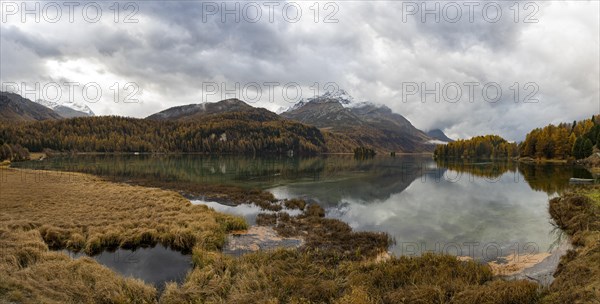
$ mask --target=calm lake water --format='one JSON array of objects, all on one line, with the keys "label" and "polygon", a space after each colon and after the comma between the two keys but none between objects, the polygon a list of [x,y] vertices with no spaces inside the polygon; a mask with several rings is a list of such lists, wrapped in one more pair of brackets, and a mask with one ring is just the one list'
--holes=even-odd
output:
[{"label": "calm lake water", "polygon": [[[396,240],[390,251],[397,255],[409,255],[432,251],[491,260],[517,252],[524,254],[549,251],[561,242],[561,233],[555,229],[548,213],[548,199],[567,186],[570,177],[592,178],[585,169],[563,165],[539,165],[502,162],[447,163],[434,161],[428,156],[378,157],[360,161],[347,155],[306,158],[273,157],[269,158],[229,157],[214,157],[195,155],[167,156],[132,155],[128,156],[91,156],[64,157],[14,164],[20,167],[86,172],[104,176],[116,181],[126,181],[138,178],[199,183],[230,184],[267,190],[280,199],[300,197],[315,201],[326,209],[327,216],[345,221],[358,231],[386,231]],[[246,206],[222,208],[212,206],[218,209],[246,216],[251,223],[256,216],[257,210]]]}]

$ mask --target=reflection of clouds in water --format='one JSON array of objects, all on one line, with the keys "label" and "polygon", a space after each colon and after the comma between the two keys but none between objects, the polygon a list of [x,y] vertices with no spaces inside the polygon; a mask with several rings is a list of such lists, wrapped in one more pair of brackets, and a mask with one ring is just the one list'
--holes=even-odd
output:
[{"label": "reflection of clouds in water", "polygon": [[[218,212],[244,217],[248,223],[248,224],[253,225],[255,224],[257,215],[260,213],[276,213],[272,211],[263,210],[259,207],[255,205],[251,204],[241,204],[236,206],[232,206],[221,204],[217,202],[213,202],[200,200],[191,200],[192,204],[196,205],[200,204],[205,205],[213,209]],[[302,212],[299,210],[291,210],[284,208],[280,211],[290,214],[292,216],[298,215]]]},{"label": "reflection of clouds in water", "polygon": [[[134,251],[123,249],[118,249],[113,252],[106,251],[92,257],[99,263],[106,266],[111,269],[118,272],[127,277],[139,278],[160,288],[164,288],[164,283],[171,281],[182,282],[186,274],[192,267],[191,255],[184,255],[179,252],[166,248],[160,245],[150,248],[139,248]],[[78,253],[66,252],[73,258],[79,258],[86,255],[82,253]]]},{"label": "reflection of clouds in water", "polygon": [[[367,231],[386,231],[399,242],[426,242],[426,249],[433,249],[436,242],[444,243],[453,242],[460,244],[467,242],[479,242],[482,246],[488,243],[497,243],[503,250],[517,243],[521,251],[528,242],[535,242],[541,251],[547,250],[554,239],[550,233],[553,228],[550,222],[547,206],[548,196],[542,192],[533,191],[518,173],[508,172],[497,178],[485,178],[454,172],[445,172],[443,177],[436,179],[434,175],[428,175],[424,178],[418,178],[403,190],[390,194],[388,199],[366,199],[345,195],[335,204],[327,205],[327,216],[345,221],[356,230]],[[294,194],[308,192],[315,184],[304,184],[279,187],[271,190],[277,198],[294,197]],[[349,193],[342,182],[328,191]],[[398,253],[395,247],[394,252]]]},{"label": "reflection of clouds in water", "polygon": [[262,212],[260,208],[254,205],[244,204],[236,206],[231,206],[225,205],[215,202],[206,201],[200,200],[191,200],[192,204],[196,205],[200,204],[205,205],[215,210],[215,211],[244,217],[248,223],[252,225],[256,222],[256,218],[258,214]]}]

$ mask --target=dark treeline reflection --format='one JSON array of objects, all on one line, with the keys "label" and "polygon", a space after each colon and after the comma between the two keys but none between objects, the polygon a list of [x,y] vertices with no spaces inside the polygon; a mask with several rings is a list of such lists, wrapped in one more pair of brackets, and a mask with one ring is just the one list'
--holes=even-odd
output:
[{"label": "dark treeline reflection", "polygon": [[401,192],[416,180],[433,179],[452,179],[455,174],[487,179],[492,181],[501,177],[508,172],[513,174],[516,182],[526,181],[532,189],[549,193],[555,193],[568,185],[569,178],[574,176],[588,178],[592,176],[584,169],[562,165],[540,165],[519,163],[512,161],[502,161],[468,162],[439,160],[435,161],[426,156],[377,157],[358,160],[351,155],[334,155],[305,158],[277,157],[209,156],[203,155],[80,155],[55,157],[40,161],[33,161],[13,164],[14,166],[37,169],[47,169],[88,173],[98,175],[118,182],[148,179],[166,182],[185,182],[209,184],[226,184],[252,188],[269,189],[284,185],[295,184],[307,184],[297,193],[327,203],[336,203],[343,197],[353,197],[364,201],[383,200],[396,193]]},{"label": "dark treeline reflection", "polygon": [[415,179],[422,163],[432,161],[424,158],[384,158],[356,159],[351,155],[343,155],[302,158],[294,158],[282,156],[260,157],[227,156],[185,155],[80,155],[55,157],[40,161],[33,161],[13,164],[17,167],[82,172],[94,174],[118,181],[124,181],[137,178],[151,178],[163,181],[186,181],[208,183],[219,183],[264,188],[268,188],[278,183],[284,183],[288,181],[316,181],[326,179],[344,178],[351,174],[362,177],[366,175],[393,176],[411,181]]},{"label": "dark treeline reflection", "polygon": [[507,160],[502,161],[467,162],[461,161],[436,160],[436,165],[440,168],[444,168],[459,172],[460,173],[467,173],[478,177],[482,177],[490,179],[494,179],[498,178],[507,172],[516,172],[518,167],[516,162]]},{"label": "dark treeline reflection", "polygon": [[530,187],[534,190],[543,191],[549,194],[556,193],[568,186],[570,177],[587,178],[592,178],[591,173],[582,167],[558,164],[547,164],[521,163],[509,160],[489,162],[472,162],[454,161],[436,160],[437,168],[446,168],[460,173],[464,173],[492,180],[499,178],[508,172],[513,173],[515,182],[519,182],[521,178],[525,180]]}]

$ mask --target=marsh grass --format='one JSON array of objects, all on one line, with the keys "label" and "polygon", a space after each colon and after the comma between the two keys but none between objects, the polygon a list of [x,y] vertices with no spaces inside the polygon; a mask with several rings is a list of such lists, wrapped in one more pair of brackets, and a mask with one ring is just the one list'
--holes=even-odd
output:
[{"label": "marsh grass", "polygon": [[365,261],[324,260],[313,252],[280,249],[275,251],[252,253],[237,259],[204,251],[195,251],[194,256],[197,266],[190,274],[186,282],[179,286],[172,284],[168,286],[161,299],[161,303],[190,303],[194,301],[213,303],[534,303],[539,296],[537,285],[526,281],[507,282],[494,280],[490,269],[485,265],[470,261],[460,261],[453,257],[429,254],[419,257],[393,257],[385,262]]},{"label": "marsh grass", "polygon": [[[141,303],[156,300],[156,289],[139,281],[125,279],[87,258],[72,260],[64,254],[48,251],[52,249],[66,249],[95,254],[107,249],[144,247],[159,244],[184,252],[191,252],[195,247],[207,250],[216,250],[222,247],[229,231],[244,229],[248,226],[243,219],[218,213],[203,205],[194,205],[175,192],[124,184],[110,183],[86,174],[72,173],[33,172],[26,170],[3,169],[0,187],[0,237],[2,256],[0,271],[2,278],[0,288],[0,299],[19,302],[103,302],[101,293],[105,293],[106,302],[122,302]],[[95,295],[90,289],[99,291]]]},{"label": "marsh grass", "polygon": [[275,217],[267,215],[258,218],[259,222],[265,224],[269,223],[273,225],[276,231],[281,235],[285,237],[303,237],[304,243],[300,250],[308,250],[313,252],[313,258],[318,257],[325,260],[339,259],[344,260],[356,260],[373,259],[379,254],[386,251],[392,243],[392,240],[388,234],[376,232],[354,232],[347,223],[336,219],[325,218],[325,212],[323,208],[316,204],[311,204],[307,206],[302,214],[295,216],[291,216],[286,213],[276,213]]},{"label": "marsh grass", "polygon": [[2,254],[0,260],[0,302],[15,303],[152,303],[156,301],[157,291],[154,287],[147,285],[142,281],[130,278],[125,278],[102,266],[92,259],[88,258],[82,258],[74,260],[64,254],[50,251],[42,239],[38,230],[32,227],[12,228],[2,225],[0,229],[0,245],[2,249]]},{"label": "marsh grass", "polygon": [[591,303],[598,302],[600,298],[600,199],[600,186],[576,186],[570,192],[551,200],[549,208],[551,214],[558,226],[569,234],[575,248],[562,257],[555,275],[555,280],[550,286],[548,294],[543,299],[542,303]]},{"label": "marsh grass", "polygon": [[190,198],[197,198],[214,201],[228,205],[250,204],[254,204],[265,210],[274,211],[279,211],[284,208],[275,197],[271,193],[257,189],[250,189],[232,185],[199,183],[186,181],[173,181],[136,177],[126,181],[131,184],[147,187],[154,187],[169,190],[178,191],[183,195]]}]

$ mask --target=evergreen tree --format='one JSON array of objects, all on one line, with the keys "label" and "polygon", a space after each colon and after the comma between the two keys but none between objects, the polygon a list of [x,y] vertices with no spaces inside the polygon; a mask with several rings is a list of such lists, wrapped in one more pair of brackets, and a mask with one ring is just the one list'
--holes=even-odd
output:
[{"label": "evergreen tree", "polygon": [[581,159],[582,157],[582,138],[580,137],[578,137],[575,142],[572,148],[572,155],[577,159]]},{"label": "evergreen tree", "polygon": [[586,138],[582,146],[582,158],[585,158],[590,156],[593,152],[593,145],[591,141],[591,140]]},{"label": "evergreen tree", "polygon": [[11,160],[12,158],[12,150],[10,146],[8,144],[4,143],[0,148],[0,161],[7,160]]}]

